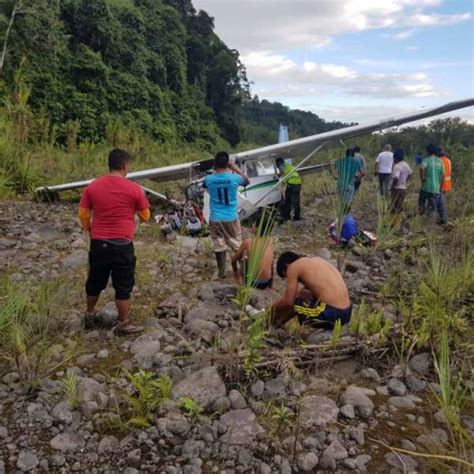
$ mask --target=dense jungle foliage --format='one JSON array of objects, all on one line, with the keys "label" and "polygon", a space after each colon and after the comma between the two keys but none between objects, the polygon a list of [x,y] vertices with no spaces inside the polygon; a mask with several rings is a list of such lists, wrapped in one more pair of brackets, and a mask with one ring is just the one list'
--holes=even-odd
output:
[{"label": "dense jungle foliage", "polygon": [[[328,123],[311,113],[290,110],[282,105],[251,99],[245,69],[240,61],[238,51],[228,48],[214,32],[214,20],[204,11],[197,11],[189,0],[23,0],[2,0],[0,4],[0,40],[5,40],[9,22],[16,7],[0,80],[0,92],[5,96],[15,93],[21,84],[26,84],[29,91],[28,102],[35,114],[39,114],[54,128],[55,140],[64,145],[72,132],[79,141],[99,142],[106,136],[107,126],[112,124],[135,128],[159,141],[192,142],[204,148],[212,148],[222,137],[234,147],[239,141],[266,143],[273,141],[280,122],[288,123],[296,135],[305,135],[339,127],[343,123]],[[258,123],[258,134],[252,130]]]}]

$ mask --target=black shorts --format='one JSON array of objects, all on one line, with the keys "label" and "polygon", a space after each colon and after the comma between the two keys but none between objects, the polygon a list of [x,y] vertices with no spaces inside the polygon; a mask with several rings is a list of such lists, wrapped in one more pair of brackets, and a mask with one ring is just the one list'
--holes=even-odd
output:
[{"label": "black shorts", "polygon": [[339,309],[313,299],[306,299],[299,296],[294,303],[294,312],[298,315],[298,319],[301,325],[307,325],[314,328],[319,328],[328,330],[332,330],[337,320],[341,320],[341,325],[347,324],[350,320],[352,312],[352,306],[345,309]]},{"label": "black shorts", "polygon": [[134,276],[135,272],[136,260],[133,243],[115,243],[112,241],[96,240],[92,240],[89,255],[89,273],[86,285],[86,292],[88,296],[98,296],[106,288],[110,275],[112,278],[112,284],[115,291],[115,298],[118,300],[126,300],[130,298],[134,286],[135,280]]}]

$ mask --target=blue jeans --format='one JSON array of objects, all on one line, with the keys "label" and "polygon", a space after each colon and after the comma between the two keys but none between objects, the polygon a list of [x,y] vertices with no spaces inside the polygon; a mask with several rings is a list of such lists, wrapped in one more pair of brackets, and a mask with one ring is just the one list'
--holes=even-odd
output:
[{"label": "blue jeans", "polygon": [[440,221],[440,223],[445,224],[446,224],[448,219],[447,214],[447,209],[446,204],[445,197],[444,193],[440,193],[438,198],[437,203],[436,209],[438,213]]},{"label": "blue jeans", "polygon": [[431,193],[421,190],[420,190],[418,202],[419,210],[419,214],[425,214],[425,212],[433,216],[437,209],[439,212],[439,202],[441,197],[440,193]]},{"label": "blue jeans", "polygon": [[345,214],[348,210],[348,209],[351,205],[354,197],[355,191],[354,185],[346,185],[348,186],[338,187],[338,194],[340,201],[342,205],[341,208],[342,213]]},{"label": "blue jeans", "polygon": [[389,189],[391,178],[391,173],[378,173],[379,182],[380,194],[381,196],[386,197],[389,195]]}]

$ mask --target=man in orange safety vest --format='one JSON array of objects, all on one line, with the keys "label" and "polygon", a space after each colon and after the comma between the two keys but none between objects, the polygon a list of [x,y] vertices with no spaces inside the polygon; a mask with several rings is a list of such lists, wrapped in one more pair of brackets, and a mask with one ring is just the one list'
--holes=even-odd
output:
[{"label": "man in orange safety vest", "polygon": [[447,207],[445,197],[444,195],[452,190],[451,162],[451,161],[447,153],[443,152],[441,148],[438,148],[437,154],[441,161],[443,165],[444,171],[444,179],[441,188],[441,193],[438,200],[437,205],[437,209],[439,216],[439,224],[447,224]]}]

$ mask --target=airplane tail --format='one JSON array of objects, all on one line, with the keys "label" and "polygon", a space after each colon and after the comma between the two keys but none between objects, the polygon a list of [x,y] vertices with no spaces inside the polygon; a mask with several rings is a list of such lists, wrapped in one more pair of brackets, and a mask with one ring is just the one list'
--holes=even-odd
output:
[{"label": "airplane tail", "polygon": [[287,126],[280,124],[279,130],[278,143],[285,143],[289,141],[288,126]]},{"label": "airplane tail", "polygon": [[[280,124],[279,131],[278,142],[279,144],[288,142],[289,140],[288,126],[287,126]],[[291,158],[285,160],[286,163],[291,164],[292,164],[292,162]]]}]

